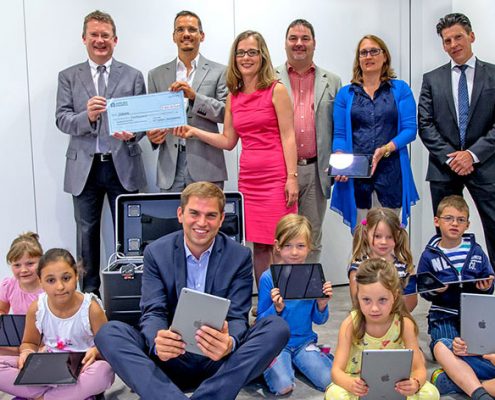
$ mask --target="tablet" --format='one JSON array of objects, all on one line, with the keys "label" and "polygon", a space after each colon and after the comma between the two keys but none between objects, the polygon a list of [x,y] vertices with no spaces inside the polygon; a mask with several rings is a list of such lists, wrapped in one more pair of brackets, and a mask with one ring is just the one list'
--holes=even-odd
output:
[{"label": "tablet", "polygon": [[393,349],[387,350],[364,350],[362,354],[361,377],[366,383],[369,389],[368,395],[360,398],[366,400],[375,400],[379,399],[394,400],[406,400],[406,396],[399,394],[395,389],[395,384],[399,381],[409,379],[411,371],[413,353],[411,349]]},{"label": "tablet", "polygon": [[322,266],[317,264],[273,264],[270,266],[272,278],[274,286],[280,289],[280,293],[284,300],[299,299],[314,299],[328,297],[323,294],[323,285],[325,282]]},{"label": "tablet", "polygon": [[469,354],[481,354],[495,353],[495,341],[493,335],[495,328],[495,314],[493,311],[495,308],[495,296],[489,295],[466,293],[461,293],[461,297],[460,320],[461,320],[460,333],[462,338],[467,344]]},{"label": "tablet", "polygon": [[171,330],[181,335],[182,339],[186,344],[186,351],[196,354],[204,355],[197,346],[195,338],[197,330],[204,324],[217,330],[221,330],[225,321],[230,304],[230,300],[219,297],[187,288],[182,288],[172,323],[170,327]]},{"label": "tablet", "polygon": [[358,154],[335,153],[330,155],[329,168],[329,176],[336,176],[341,175],[351,178],[367,178],[371,177],[372,155]]},{"label": "tablet", "polygon": [[77,383],[77,380],[82,368],[82,361],[86,352],[61,352],[59,353],[33,353],[29,354],[23,367],[15,380],[14,385],[72,385]]},{"label": "tablet", "polygon": [[6,314],[0,316],[0,346],[17,347],[21,345],[24,331],[25,323],[25,315],[18,315]]},{"label": "tablet", "polygon": [[409,295],[421,294],[422,293],[434,291],[438,289],[445,288],[447,285],[440,281],[435,275],[430,272],[422,272],[415,275],[409,275],[409,281],[404,291],[406,296]]}]

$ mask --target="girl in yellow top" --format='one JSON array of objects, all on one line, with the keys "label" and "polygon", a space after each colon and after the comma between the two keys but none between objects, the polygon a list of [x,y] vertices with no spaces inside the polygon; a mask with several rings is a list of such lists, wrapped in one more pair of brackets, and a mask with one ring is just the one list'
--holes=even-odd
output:
[{"label": "girl in yellow top", "polygon": [[382,259],[368,259],[360,265],[356,274],[357,290],[357,299],[352,312],[343,322],[340,328],[338,342],[332,370],[332,383],[326,391],[325,400],[356,400],[369,392],[366,384],[360,377],[362,351],[366,349],[398,349],[407,348],[413,350],[413,360],[410,378],[396,383],[396,391],[412,400],[439,400],[439,394],[436,388],[426,380],[426,370],[423,356],[419,347],[417,337],[417,325],[405,307],[401,296],[402,289],[399,276],[393,264]]}]

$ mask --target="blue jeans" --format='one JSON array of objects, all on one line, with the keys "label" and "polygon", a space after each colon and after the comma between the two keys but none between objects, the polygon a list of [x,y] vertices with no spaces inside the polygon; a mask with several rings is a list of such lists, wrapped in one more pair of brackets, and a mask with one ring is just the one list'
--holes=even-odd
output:
[{"label": "blue jeans", "polygon": [[269,367],[265,371],[263,375],[271,393],[280,394],[287,391],[287,387],[293,389],[295,377],[293,365],[320,391],[324,391],[331,382],[331,370],[333,362],[333,356],[322,353],[315,343],[307,343],[296,348],[286,346]]}]

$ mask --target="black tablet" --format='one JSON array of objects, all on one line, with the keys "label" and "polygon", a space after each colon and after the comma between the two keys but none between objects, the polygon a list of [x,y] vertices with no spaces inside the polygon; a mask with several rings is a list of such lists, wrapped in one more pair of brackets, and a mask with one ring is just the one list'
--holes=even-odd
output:
[{"label": "black tablet", "polygon": [[15,380],[14,385],[72,385],[77,383],[77,380],[82,368],[82,361],[86,352],[63,352],[59,353],[33,353],[29,354],[23,367]]},{"label": "black tablet", "polygon": [[409,276],[409,281],[404,292],[408,294],[405,295],[419,294],[432,291],[446,287],[446,285],[439,280],[435,275],[430,272],[422,272],[415,275]]},{"label": "black tablet", "polygon": [[18,315],[6,314],[0,316],[0,346],[17,347],[21,345],[24,331],[25,323],[25,315]]},{"label": "black tablet", "polygon": [[274,287],[279,287],[281,295],[285,300],[296,299],[314,299],[328,297],[323,294],[323,286],[325,279],[321,264],[273,264],[270,266]]},{"label": "black tablet", "polygon": [[335,153],[330,155],[329,176],[336,176],[340,175],[352,178],[367,178],[371,177],[372,155],[358,154]]}]

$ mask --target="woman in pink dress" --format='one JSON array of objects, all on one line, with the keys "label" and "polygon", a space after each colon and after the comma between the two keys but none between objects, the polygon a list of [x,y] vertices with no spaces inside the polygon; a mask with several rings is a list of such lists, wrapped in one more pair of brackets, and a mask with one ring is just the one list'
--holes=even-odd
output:
[{"label": "woman in pink dress", "polygon": [[230,93],[226,102],[224,130],[221,134],[212,133],[188,126],[176,129],[175,133],[180,136],[189,138],[194,137],[218,148],[233,150],[240,137],[242,146],[239,175],[239,190],[244,196],[245,208],[246,240],[253,242],[255,275],[257,283],[261,274],[271,263],[276,224],[285,214],[297,212],[298,187],[297,182],[297,160],[292,105],[286,88],[276,80],[265,39],[258,32],[246,31],[237,36],[232,46],[227,73],[227,83]]}]

